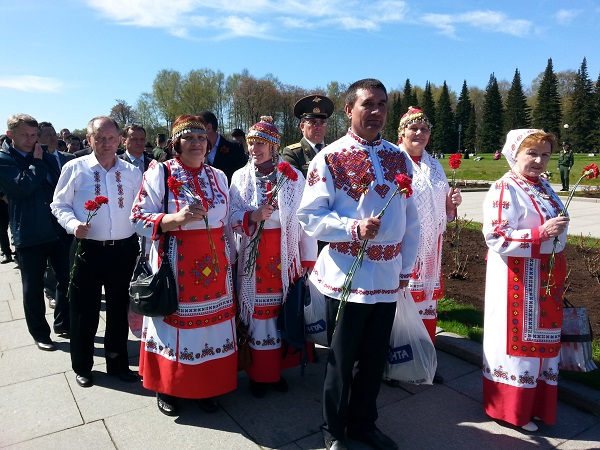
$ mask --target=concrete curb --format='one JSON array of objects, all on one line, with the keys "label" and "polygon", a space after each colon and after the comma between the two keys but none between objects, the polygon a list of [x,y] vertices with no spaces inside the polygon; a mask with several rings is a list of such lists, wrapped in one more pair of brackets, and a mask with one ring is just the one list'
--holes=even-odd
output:
[{"label": "concrete curb", "polygon": [[[558,396],[560,400],[571,405],[600,417],[600,391],[571,380],[560,379],[558,385]],[[453,333],[442,331],[436,335],[436,348],[466,361],[479,367],[482,365],[482,345],[474,341]]]}]

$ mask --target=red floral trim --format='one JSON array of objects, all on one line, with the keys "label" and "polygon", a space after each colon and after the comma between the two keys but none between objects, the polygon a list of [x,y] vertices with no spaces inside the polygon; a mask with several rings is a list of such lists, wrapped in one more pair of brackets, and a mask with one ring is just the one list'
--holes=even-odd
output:
[{"label": "red floral trim", "polygon": [[175,314],[164,317],[164,322],[174,327],[181,329],[189,329],[200,328],[214,325],[228,321],[235,317],[235,306],[231,306],[218,312],[201,316],[197,316],[190,318],[182,317]]},{"label": "red floral trim", "polygon": [[[398,244],[387,245],[371,244],[366,247],[365,256],[372,261],[390,261],[396,259],[401,252],[402,243],[396,243]],[[330,249],[335,250],[340,253],[352,255],[352,256],[356,257],[362,245],[357,239],[349,242],[344,242],[330,243]]]}]

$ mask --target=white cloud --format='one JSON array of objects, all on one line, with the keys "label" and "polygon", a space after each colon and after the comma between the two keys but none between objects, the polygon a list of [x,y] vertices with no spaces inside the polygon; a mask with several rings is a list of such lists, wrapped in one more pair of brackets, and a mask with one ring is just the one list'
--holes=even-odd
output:
[{"label": "white cloud", "polygon": [[31,75],[24,76],[0,77],[0,88],[3,88],[17,90],[25,92],[39,92],[56,93],[60,92],[63,85],[61,81],[52,78],[35,76]]},{"label": "white cloud", "polygon": [[568,25],[583,11],[579,10],[571,10],[561,9],[556,13],[555,18],[556,22],[560,25]]},{"label": "white cloud", "polygon": [[462,26],[468,26],[490,32],[494,32],[507,34],[519,37],[529,34],[533,28],[533,24],[527,20],[509,18],[506,14],[496,11],[472,11],[470,12],[454,15],[440,14],[425,14],[422,19],[425,23],[438,29],[440,34],[446,35],[450,37],[456,37],[457,30]]},{"label": "white cloud", "polygon": [[221,40],[239,37],[254,37],[260,39],[272,39],[283,38],[281,30],[290,29],[355,30],[376,31],[386,24],[414,24],[416,20],[437,30],[440,34],[455,38],[461,27],[467,26],[489,32],[523,36],[531,32],[534,25],[527,20],[509,18],[505,13],[494,11],[472,11],[454,15],[411,12],[408,0],[287,0],[221,0],[216,2],[207,0],[178,0],[174,1],[156,0],[86,0],[87,4],[108,19],[127,26],[162,28],[177,37]]}]

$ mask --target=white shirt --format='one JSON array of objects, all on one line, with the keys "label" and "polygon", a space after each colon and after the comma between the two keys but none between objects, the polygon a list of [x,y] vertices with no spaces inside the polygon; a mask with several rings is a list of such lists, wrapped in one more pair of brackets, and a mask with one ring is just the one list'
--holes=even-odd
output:
[{"label": "white shirt", "polygon": [[[310,236],[329,243],[320,253],[309,279],[322,294],[340,300],[345,277],[353,263],[357,249],[365,242],[357,237],[357,227],[361,219],[378,216],[397,186],[394,181],[396,174],[402,173],[412,177],[412,165],[409,158],[389,142],[382,140],[369,143],[349,131],[346,135],[323,149],[310,163],[303,195],[297,214],[304,231]],[[348,301],[359,303],[396,302],[400,280],[409,280],[416,257],[420,228],[417,210],[412,197],[407,199],[405,195],[399,195],[388,205],[377,236],[368,242],[361,268],[355,272]]]},{"label": "white shirt", "polygon": [[207,161],[211,166],[214,162],[219,142],[220,142],[221,135],[219,134],[218,133],[218,137],[214,145],[210,151],[207,156]]},{"label": "white shirt", "polygon": [[87,238],[100,241],[109,240],[118,240],[130,237],[135,232],[129,218],[133,203],[139,191],[142,181],[142,173],[134,166],[121,160],[115,156],[116,162],[114,167],[107,171],[99,163],[94,153],[70,161],[64,166],[55,191],[53,201],[50,206],[53,214],[57,217],[58,221],[70,234],[74,234],[74,228],[78,223],[87,221],[89,213],[84,207],[85,203],[90,200],[94,200],[96,196],[101,195],[108,198],[108,204],[102,205],[90,222],[91,226]]},{"label": "white shirt", "polygon": [[125,152],[127,156],[130,160],[132,164],[136,166],[137,168],[143,172],[144,172],[144,155],[143,155],[139,158],[138,158],[134,156],[126,150],[126,152]]}]

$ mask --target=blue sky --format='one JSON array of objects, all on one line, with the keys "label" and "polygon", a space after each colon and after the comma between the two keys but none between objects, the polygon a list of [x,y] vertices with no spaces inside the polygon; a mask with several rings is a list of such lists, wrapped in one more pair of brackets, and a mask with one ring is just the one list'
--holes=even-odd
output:
[{"label": "blue sky", "polygon": [[446,80],[451,90],[459,92],[463,82],[484,89],[492,72],[501,80],[511,80],[518,67],[525,87],[546,67],[547,59],[552,57],[555,71],[578,70],[583,57],[587,57],[589,75],[595,82],[600,72],[600,2],[593,0],[570,2],[551,0],[456,1],[452,0],[415,1],[411,0],[172,0],[1,0],[0,5],[1,28],[0,49],[0,131],[4,132],[6,118],[13,113],[22,112],[52,123],[58,128],[83,128],[91,117],[109,113],[116,99],[123,99],[133,106],[142,92],[151,92],[154,78],[161,69],[177,70],[182,73],[201,68],[219,70],[228,76],[246,69],[256,78],[272,72],[282,83],[308,88],[324,87],[331,81],[349,83],[364,77],[380,78],[389,89],[402,88],[407,77],[413,85],[424,86],[427,80],[439,86]]}]

